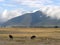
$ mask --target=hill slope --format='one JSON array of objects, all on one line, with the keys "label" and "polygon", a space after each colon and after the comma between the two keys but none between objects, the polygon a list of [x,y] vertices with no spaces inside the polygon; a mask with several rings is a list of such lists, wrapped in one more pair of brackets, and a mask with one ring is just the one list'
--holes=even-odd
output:
[{"label": "hill slope", "polygon": [[52,17],[47,17],[45,14],[40,11],[37,11],[33,13],[27,13],[21,16],[17,17],[14,18],[9,20],[2,25],[2,26],[6,27],[10,27],[14,26],[19,27],[17,26],[24,27],[34,27],[47,26],[47,27],[50,26],[60,25],[60,20],[54,19],[50,18]]}]

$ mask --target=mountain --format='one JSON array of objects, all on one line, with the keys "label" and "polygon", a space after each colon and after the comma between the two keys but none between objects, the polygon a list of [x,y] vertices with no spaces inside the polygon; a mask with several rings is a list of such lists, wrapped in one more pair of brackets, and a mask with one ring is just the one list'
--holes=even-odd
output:
[{"label": "mountain", "polygon": [[57,26],[58,25],[59,27],[60,23],[60,20],[54,19],[48,16],[47,17],[45,13],[44,15],[44,13],[40,11],[37,11],[33,13],[28,13],[24,14],[21,16],[20,16],[13,18],[2,24],[2,27],[39,27],[43,26],[47,27],[52,26]]}]

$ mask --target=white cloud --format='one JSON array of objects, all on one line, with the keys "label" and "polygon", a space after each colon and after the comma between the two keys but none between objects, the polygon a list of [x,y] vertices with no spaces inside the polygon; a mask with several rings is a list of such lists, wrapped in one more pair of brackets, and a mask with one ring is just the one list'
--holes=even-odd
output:
[{"label": "white cloud", "polygon": [[41,9],[45,14],[46,12],[47,16],[52,16],[50,17],[55,18],[60,19],[60,7],[58,6],[52,6],[54,7],[50,6],[52,7],[42,7]]},{"label": "white cloud", "polygon": [[[25,5],[30,7],[32,7],[32,10],[33,8],[37,8],[37,11],[38,9],[43,10],[43,12],[45,12],[46,13],[47,12],[47,14],[49,14],[50,16],[54,17],[56,13],[58,12],[58,10],[60,9],[59,6],[55,5],[54,0],[11,0],[17,3],[16,4],[21,4],[21,5]],[[55,10],[53,13],[53,10]],[[56,12],[57,9],[57,12]],[[57,4],[58,4],[58,3]],[[60,3],[59,3],[60,4]],[[55,12],[55,13],[54,12]]]},{"label": "white cloud", "polygon": [[[14,4],[15,2],[17,6],[18,4],[23,5],[25,5],[32,8],[33,10],[33,8],[37,8],[38,11],[39,9],[43,11],[43,12],[47,14],[47,16],[52,16],[50,17],[60,19],[60,7],[56,5],[53,4],[53,0],[11,0]],[[11,10],[9,11],[6,9],[5,9],[2,14],[2,18],[6,20],[10,19],[14,17],[19,16],[23,13],[24,13],[28,12],[22,9]],[[3,6],[16,6],[13,4],[9,4],[11,3],[7,4],[3,4]],[[0,1],[4,1],[5,0],[0,0]],[[47,4],[49,5],[44,5]],[[36,11],[35,9],[34,12]],[[59,4],[60,4],[60,3],[59,2]]]},{"label": "white cloud", "polygon": [[8,11],[10,10],[5,9],[2,14],[1,18],[3,22],[15,17],[20,16],[25,13],[27,12],[21,9],[13,10]]},{"label": "white cloud", "polygon": [[6,1],[4,0],[0,0],[0,2]]},{"label": "white cloud", "polygon": [[7,12],[9,12],[5,9],[3,13],[2,14],[2,18],[6,18],[7,16]]},{"label": "white cloud", "polygon": [[[6,21],[10,19],[15,17],[20,16],[25,13],[26,13],[28,12],[22,9],[10,10],[10,11],[6,9],[5,9],[2,14],[2,17],[3,21]],[[39,9],[46,14],[48,15],[46,16],[51,16],[49,17],[60,19],[60,7],[46,7],[44,6]],[[37,11],[38,10],[34,10],[33,12]],[[28,13],[30,13],[29,11]]]},{"label": "white cloud", "polygon": [[4,6],[15,7],[17,5],[11,4],[3,3],[5,4],[1,4]]},{"label": "white cloud", "polygon": [[35,7],[40,8],[42,6],[40,5],[45,5],[47,2],[49,5],[53,3],[53,1],[51,0],[11,0],[17,3],[16,4],[26,5],[30,7]]}]

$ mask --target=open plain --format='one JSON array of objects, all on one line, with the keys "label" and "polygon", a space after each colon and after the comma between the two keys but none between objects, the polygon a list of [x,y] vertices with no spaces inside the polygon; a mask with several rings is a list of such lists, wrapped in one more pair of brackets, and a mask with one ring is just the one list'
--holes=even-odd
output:
[{"label": "open plain", "polygon": [[[0,28],[0,45],[60,45],[60,28]],[[9,37],[9,35],[12,35],[13,37],[12,41]],[[36,36],[36,38],[32,39],[31,40],[31,36]]]}]

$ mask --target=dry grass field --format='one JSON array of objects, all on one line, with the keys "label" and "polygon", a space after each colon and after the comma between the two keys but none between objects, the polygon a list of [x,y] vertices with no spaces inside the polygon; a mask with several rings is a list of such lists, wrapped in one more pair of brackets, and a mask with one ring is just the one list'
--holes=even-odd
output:
[{"label": "dry grass field", "polygon": [[[0,45],[60,45],[60,28],[0,28]],[[31,39],[31,35],[32,36],[35,35],[37,37],[35,39]],[[9,37],[10,33],[13,37],[13,39],[12,41]]]}]

